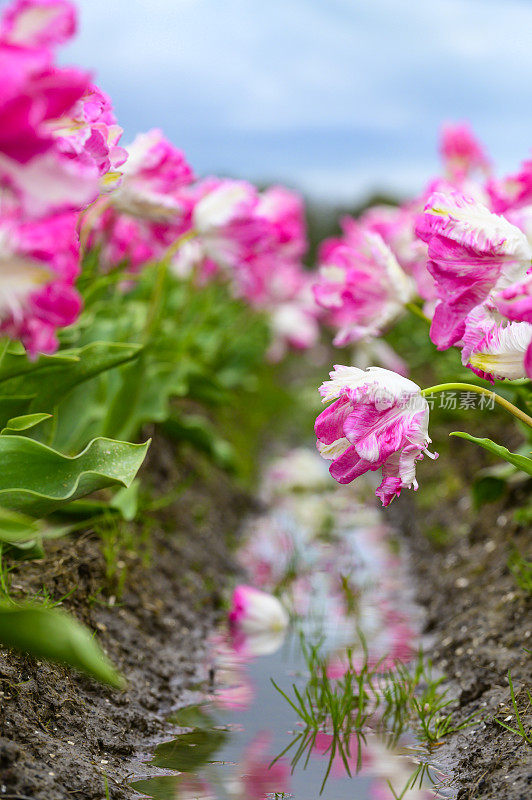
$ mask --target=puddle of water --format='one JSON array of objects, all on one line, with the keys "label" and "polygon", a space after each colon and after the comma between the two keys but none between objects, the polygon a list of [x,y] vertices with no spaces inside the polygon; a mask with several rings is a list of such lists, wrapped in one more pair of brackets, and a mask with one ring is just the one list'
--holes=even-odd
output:
[{"label": "puddle of water", "polygon": [[206,666],[206,685],[213,684],[196,704],[176,712],[170,720],[184,730],[173,740],[159,744],[147,765],[151,776],[131,783],[138,792],[158,800],[263,800],[282,797],[303,800],[417,800],[453,796],[452,790],[427,788],[443,778],[426,748],[416,747],[416,738],[410,730],[404,692],[423,696],[423,688],[433,685],[424,673],[413,683],[415,668],[401,669],[396,663],[411,664],[419,647],[420,611],[414,604],[407,568],[379,511],[360,499],[373,496],[370,487],[332,487],[325,462],[311,449],[297,449],[272,465],[264,477],[262,491],[266,511],[248,521],[239,557],[249,584],[278,596],[291,615],[289,631],[247,637],[220,632],[210,641],[211,659]]}]

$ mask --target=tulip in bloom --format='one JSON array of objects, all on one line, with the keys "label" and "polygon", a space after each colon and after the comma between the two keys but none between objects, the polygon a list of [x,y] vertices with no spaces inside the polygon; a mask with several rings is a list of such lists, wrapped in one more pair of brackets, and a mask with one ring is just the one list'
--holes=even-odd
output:
[{"label": "tulip in bloom", "polygon": [[331,380],[323,383],[319,390],[324,402],[335,400],[316,420],[315,428],[318,450],[324,458],[331,460],[330,473],[339,483],[348,484],[366,472],[382,469],[382,481],[375,493],[386,507],[405,488],[417,488],[415,470],[416,462],[425,456],[436,457],[426,449],[431,441],[428,435],[429,405],[416,384],[402,376],[378,367],[371,367],[365,371],[357,368],[337,365],[330,374]]},{"label": "tulip in bloom", "polygon": [[532,160],[530,159],[523,162],[518,172],[503,179],[498,181],[494,179],[490,180],[487,185],[487,189],[493,210],[498,213],[505,213],[509,211],[514,211],[530,205],[532,201]]},{"label": "tulip in bloom", "polygon": [[356,231],[361,228],[380,235],[385,243],[393,253],[404,272],[414,280],[418,294],[426,301],[432,302],[436,297],[434,282],[426,268],[427,254],[427,245],[416,236],[416,221],[424,206],[424,202],[417,200],[400,206],[380,205],[373,206],[363,213],[358,221],[346,216],[341,223],[345,237],[349,239],[352,231]]},{"label": "tulip in bloom", "polygon": [[97,195],[99,174],[93,165],[64,152],[53,130],[59,120],[66,116],[87,91],[90,84],[90,75],[74,68],[57,69],[49,51],[16,47],[0,41],[0,184],[22,204],[28,213],[39,215],[68,210],[78,210],[93,200]]},{"label": "tulip in bloom", "polygon": [[72,159],[76,159],[97,171],[100,181],[100,192],[108,191],[118,185],[122,174],[119,168],[123,165],[128,156],[127,151],[118,144],[123,130],[117,123],[110,98],[97,86],[91,85],[70,111],[51,125],[59,148],[64,154]]},{"label": "tulip in bloom", "polygon": [[246,585],[240,585],[235,588],[233,595],[229,621],[237,651],[246,651],[253,655],[259,655],[274,652],[281,644],[289,621],[287,613],[279,601],[274,596]]},{"label": "tulip in bloom", "polygon": [[441,130],[440,151],[447,171],[451,179],[455,181],[460,181],[467,177],[477,170],[488,171],[490,167],[490,162],[484,149],[473,133],[469,125],[465,123],[445,124]]},{"label": "tulip in bloom", "polygon": [[322,253],[322,260],[318,279],[314,286],[314,292],[317,303],[329,311],[329,320],[338,330],[334,340],[334,345],[341,346],[369,337],[380,336],[385,328],[402,312],[404,305],[413,296],[413,284],[398,264],[396,258],[379,235],[360,230],[357,242],[340,240],[325,243]]},{"label": "tulip in bloom", "polygon": [[[265,216],[257,214],[259,194],[256,188],[245,181],[223,180],[209,178],[198,184],[194,189],[196,200],[192,216],[192,228],[196,232],[204,259],[210,260],[223,269],[227,270],[234,281],[238,293],[252,300],[262,288],[255,275],[258,265],[258,260],[271,253],[275,245],[272,223]],[[267,267],[271,266],[270,262],[265,262]]]},{"label": "tulip in bloom", "polygon": [[299,195],[282,186],[273,186],[261,193],[256,208],[256,213],[259,217],[263,217],[271,223],[273,234],[277,244],[276,251],[277,255],[288,260],[297,260],[301,259],[307,248],[304,206],[302,199]]},{"label": "tulip in bloom", "polygon": [[72,284],[79,271],[79,254],[76,227],[76,214],[65,214],[38,221],[24,222],[13,216],[0,219],[0,329],[4,334],[14,338],[20,338],[33,357],[38,353],[53,353],[57,348],[56,329],[73,323],[81,310],[81,301]]},{"label": "tulip in bloom", "polygon": [[48,48],[65,43],[75,34],[77,21],[75,7],[67,0],[16,0],[4,12],[0,29],[0,38],[10,44],[38,48]]},{"label": "tulip in bloom", "polygon": [[[490,311],[483,305],[479,306],[467,316],[463,340],[462,363],[478,375],[493,383],[494,379],[508,379],[512,380],[526,377],[529,372],[530,351],[532,353],[532,310],[526,308],[526,298],[522,298],[512,307],[511,300],[504,300],[499,303],[504,308],[508,305],[508,311],[516,317],[521,317],[520,321],[511,321],[504,319],[495,311]],[[519,291],[517,287],[511,287],[500,294],[506,295],[510,292]],[[527,316],[531,321],[527,321]]]},{"label": "tulip in bloom", "polygon": [[431,340],[442,350],[460,342],[465,332],[467,315],[476,307],[484,303],[493,305],[493,297],[510,285],[523,279],[531,264],[532,250],[523,232],[503,217],[492,213],[480,202],[457,192],[447,194],[435,193],[430,197],[417,229],[418,235],[428,243],[428,269],[436,281],[439,301],[436,307],[431,328]]},{"label": "tulip in bloom", "polygon": [[128,157],[123,169],[123,178],[121,184],[112,197],[112,202],[117,211],[133,216],[158,222],[176,221],[184,216],[189,209],[181,190],[190,184],[193,178],[193,173],[182,152],[176,148],[167,140],[159,129],[154,129],[146,133],[138,135],[134,141],[127,149]]},{"label": "tulip in bloom", "polygon": [[519,322],[524,321],[532,324],[532,273],[529,273],[524,280],[518,283],[512,284],[501,291],[494,299],[495,305],[499,312],[509,319]]}]

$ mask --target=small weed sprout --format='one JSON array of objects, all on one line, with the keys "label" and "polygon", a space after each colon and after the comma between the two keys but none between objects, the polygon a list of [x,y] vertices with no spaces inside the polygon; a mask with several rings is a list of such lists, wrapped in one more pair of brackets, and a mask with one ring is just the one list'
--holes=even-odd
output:
[{"label": "small weed sprout", "polygon": [[[528,745],[532,746],[532,727],[525,729],[520,711],[516,700],[515,693],[510,671],[508,673],[508,679],[513,708],[514,708],[517,728],[509,726],[503,721],[495,717],[494,721],[507,730],[521,737]],[[528,704],[525,710],[525,713],[532,704],[532,694],[527,689]]]},{"label": "small weed sprout", "polygon": [[[352,745],[356,743],[356,771],[360,770],[365,733],[369,730],[378,730],[386,735],[390,746],[395,745],[403,732],[408,728],[414,730],[420,743],[430,747],[447,735],[471,726],[477,714],[472,714],[459,724],[454,724],[452,714],[444,712],[452,702],[440,688],[444,678],[433,678],[431,662],[420,652],[413,666],[397,662],[392,670],[381,671],[382,660],[371,666],[365,641],[362,636],[363,661],[359,668],[354,666],[352,650],[346,650],[347,666],[342,678],[331,679],[328,674],[328,661],[320,655],[320,645],[309,646],[302,642],[302,650],[307,664],[309,675],[306,686],[301,689],[293,683],[291,696],[272,679],[272,684],[289,704],[305,727],[277,757],[273,763],[295,747],[291,763],[293,771],[305,753],[307,764],[319,732],[325,732],[331,736],[331,743],[325,753],[330,755],[320,794],[322,793],[336,756],[340,755],[347,773],[351,777],[352,762],[351,757]],[[429,768],[422,764],[399,796],[392,788],[396,800],[400,800],[418,779],[422,781]]]},{"label": "small weed sprout", "polygon": [[518,586],[525,592],[532,594],[532,561],[525,559],[517,549],[514,549],[508,560],[508,566],[513,575]]}]

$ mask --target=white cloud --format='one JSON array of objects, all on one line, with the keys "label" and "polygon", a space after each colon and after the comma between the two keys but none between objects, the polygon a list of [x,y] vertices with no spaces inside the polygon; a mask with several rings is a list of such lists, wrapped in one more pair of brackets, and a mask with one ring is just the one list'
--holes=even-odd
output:
[{"label": "white cloud", "polygon": [[220,151],[219,162],[226,170],[240,171],[243,139],[247,155],[244,162],[251,178],[270,169],[277,177],[316,173],[336,186],[355,160],[358,175],[370,169],[407,181],[403,160],[428,166],[432,163],[437,126],[443,118],[470,118],[497,157],[514,162],[525,155],[527,131],[532,129],[529,77],[532,72],[532,54],[529,32],[532,28],[532,3],[515,0],[371,0],[111,0],[80,0],[82,31],[64,57],[94,68],[104,88],[111,93],[129,138],[141,129],[160,124],[177,143],[190,141],[198,170],[214,169],[217,143]]}]

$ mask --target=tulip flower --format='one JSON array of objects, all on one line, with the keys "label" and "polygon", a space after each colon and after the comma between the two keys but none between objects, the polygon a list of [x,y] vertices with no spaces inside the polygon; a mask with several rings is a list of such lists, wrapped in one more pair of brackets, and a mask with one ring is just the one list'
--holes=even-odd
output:
[{"label": "tulip flower", "polygon": [[116,180],[118,167],[125,161],[125,151],[117,145],[121,132],[112,113],[110,101],[92,82],[88,72],[73,68],[58,68],[52,47],[68,40],[75,30],[76,20],[74,7],[65,0],[18,0],[5,10],[0,23],[0,186],[26,213],[36,217],[82,209],[95,200],[102,187]]},{"label": "tulip flower", "polygon": [[357,242],[341,240],[326,243],[322,253],[322,261],[318,279],[314,286],[315,301],[329,312],[329,320],[338,330],[334,340],[335,345],[340,346],[369,337],[380,336],[387,326],[398,317],[413,294],[413,284],[398,264],[396,258],[379,235],[360,230]]},{"label": "tulip flower", "polygon": [[491,313],[483,306],[479,306],[466,318],[466,328],[463,338],[462,363],[470,368],[478,375],[493,383],[494,379],[508,379],[513,380],[526,377],[527,373],[526,359],[528,351],[532,344],[532,324],[526,321],[501,321],[499,314]]},{"label": "tulip flower", "polygon": [[181,190],[190,184],[193,178],[193,173],[182,152],[170,143],[159,129],[154,129],[146,133],[138,135],[134,141],[127,149],[128,156],[123,168],[123,177],[120,186],[112,196],[112,202],[117,211],[143,219],[161,222],[178,221],[190,209]]},{"label": "tulip flower", "polygon": [[448,124],[442,127],[440,145],[440,152],[447,172],[452,181],[460,181],[469,176],[477,170],[488,171],[490,167],[490,161],[483,147],[476,138],[468,124],[464,123]]},{"label": "tulip flower", "polygon": [[492,305],[494,296],[511,284],[523,279],[531,264],[532,250],[524,233],[503,217],[492,213],[480,202],[457,192],[435,193],[430,197],[417,229],[418,234],[428,245],[428,269],[436,281],[439,300],[435,310],[431,328],[431,340],[442,350],[460,342],[465,332],[467,315],[476,307],[484,303]]},{"label": "tulip flower", "polygon": [[331,460],[330,473],[339,483],[348,484],[366,472],[382,469],[382,481],[376,492],[385,507],[405,488],[417,488],[415,464],[425,456],[436,457],[426,449],[431,441],[428,434],[429,406],[419,386],[405,377],[378,367],[371,367],[365,371],[357,368],[337,365],[330,374],[331,380],[324,382],[319,390],[324,402],[335,400],[316,420],[315,431],[318,441],[318,450],[324,458]]},{"label": "tulip flower", "polygon": [[67,0],[17,0],[8,6],[3,15],[0,27],[0,38],[11,44],[37,48],[49,48],[66,42],[76,33],[77,17],[75,7]]},{"label": "tulip flower", "polygon": [[273,186],[261,193],[256,208],[256,214],[260,217],[264,217],[270,222],[273,229],[273,234],[277,244],[276,251],[279,257],[290,260],[300,260],[307,248],[306,231],[303,200],[299,195],[281,186]]},{"label": "tulip flower", "polygon": [[79,256],[75,214],[65,214],[37,221],[22,221],[16,216],[0,218],[0,332],[13,338],[20,338],[33,357],[38,353],[53,353],[57,348],[56,329],[70,324],[75,321],[81,309],[81,301],[73,285],[79,270]]}]

